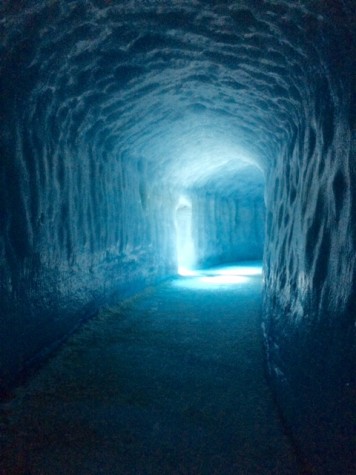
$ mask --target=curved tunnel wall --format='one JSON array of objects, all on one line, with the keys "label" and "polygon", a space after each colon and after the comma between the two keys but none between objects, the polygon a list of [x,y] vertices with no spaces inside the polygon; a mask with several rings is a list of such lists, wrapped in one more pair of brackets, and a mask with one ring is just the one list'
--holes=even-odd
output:
[{"label": "curved tunnel wall", "polygon": [[206,189],[198,189],[192,194],[193,214],[193,241],[195,245],[194,264],[198,267],[206,267],[210,265],[240,261],[257,260],[262,260],[265,234],[265,212],[264,189],[264,175],[256,166],[249,166],[238,174],[236,188],[232,190],[232,193],[210,192]]},{"label": "curved tunnel wall", "polygon": [[[248,194],[242,178],[253,164],[265,172],[266,225],[264,329],[270,374],[283,412],[305,453],[323,470],[340,448],[347,465],[349,458],[351,392],[353,385],[355,288],[355,177],[351,83],[354,49],[352,1],[287,2],[282,0],[225,2],[87,1],[25,1],[5,1],[0,8],[2,37],[0,70],[1,118],[0,206],[1,226],[0,250],[1,320],[0,375],[3,385],[39,352],[69,331],[81,317],[99,306],[111,293],[175,272],[174,211],[181,194],[188,191],[197,206],[196,221],[213,230],[212,210],[237,209],[234,193]],[[201,244],[200,262],[237,256],[235,239],[223,240],[219,250],[217,237],[212,244],[205,226],[197,224],[196,238]],[[325,455],[332,444],[334,430],[340,437],[330,456]],[[261,193],[256,180],[252,198],[258,200]],[[330,414],[340,414],[340,421]]]},{"label": "curved tunnel wall", "polygon": [[280,160],[267,179],[273,186],[267,186],[267,206],[265,260],[264,331],[271,378],[275,385],[279,402],[303,451],[315,464],[312,473],[352,473],[354,466],[353,444],[355,413],[355,306],[356,302],[355,247],[355,154],[349,120],[350,96],[342,94],[330,71],[327,75],[319,78],[306,112],[306,117],[295,131],[294,139],[286,145]]}]

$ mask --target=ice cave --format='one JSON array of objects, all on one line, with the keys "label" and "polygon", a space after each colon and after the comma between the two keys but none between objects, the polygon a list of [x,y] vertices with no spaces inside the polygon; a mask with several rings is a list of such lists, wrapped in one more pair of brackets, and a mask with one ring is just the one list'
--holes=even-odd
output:
[{"label": "ice cave", "polygon": [[107,474],[339,474],[356,473],[355,457],[356,201],[355,112],[355,2],[348,0],[5,0],[0,5],[0,474]]}]

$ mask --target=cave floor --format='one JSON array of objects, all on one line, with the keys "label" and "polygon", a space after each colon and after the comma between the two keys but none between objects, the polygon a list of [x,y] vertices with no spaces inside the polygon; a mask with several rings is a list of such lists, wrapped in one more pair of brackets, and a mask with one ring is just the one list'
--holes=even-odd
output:
[{"label": "cave floor", "polygon": [[147,289],[139,295],[104,311],[84,326],[25,386],[18,388],[14,398],[4,406],[2,424],[3,466],[1,474],[32,475],[147,474],[298,474],[297,463],[292,449],[282,430],[265,377],[260,315],[261,307],[261,275],[232,276],[228,273],[230,283],[221,283],[219,275],[180,277]]}]

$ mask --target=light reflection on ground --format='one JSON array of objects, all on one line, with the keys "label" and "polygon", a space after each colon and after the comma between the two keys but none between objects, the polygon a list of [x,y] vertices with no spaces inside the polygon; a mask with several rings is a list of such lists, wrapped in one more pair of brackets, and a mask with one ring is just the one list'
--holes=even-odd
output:
[{"label": "light reflection on ground", "polygon": [[217,287],[251,283],[254,278],[262,275],[262,266],[261,262],[247,262],[240,265],[232,265],[215,267],[207,269],[200,269],[198,270],[179,267],[179,274],[182,279],[177,280],[174,285],[181,287],[193,288],[198,289],[217,288]]}]

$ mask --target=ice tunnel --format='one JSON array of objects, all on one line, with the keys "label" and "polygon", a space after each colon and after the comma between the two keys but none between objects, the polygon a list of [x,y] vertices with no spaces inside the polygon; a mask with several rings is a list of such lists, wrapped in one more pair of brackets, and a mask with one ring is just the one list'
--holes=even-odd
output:
[{"label": "ice tunnel", "polygon": [[[0,7],[1,48],[0,59],[0,279],[1,301],[0,342],[0,384],[3,394],[23,372],[114,295],[120,295],[177,273],[177,255],[185,249],[196,266],[264,257],[264,289],[263,330],[269,376],[279,406],[291,434],[307,460],[322,473],[351,473],[355,386],[356,240],[356,184],[353,77],[355,14],[352,0],[141,1],[79,0],[4,0]],[[190,227],[191,242],[177,237],[178,227]]]}]

